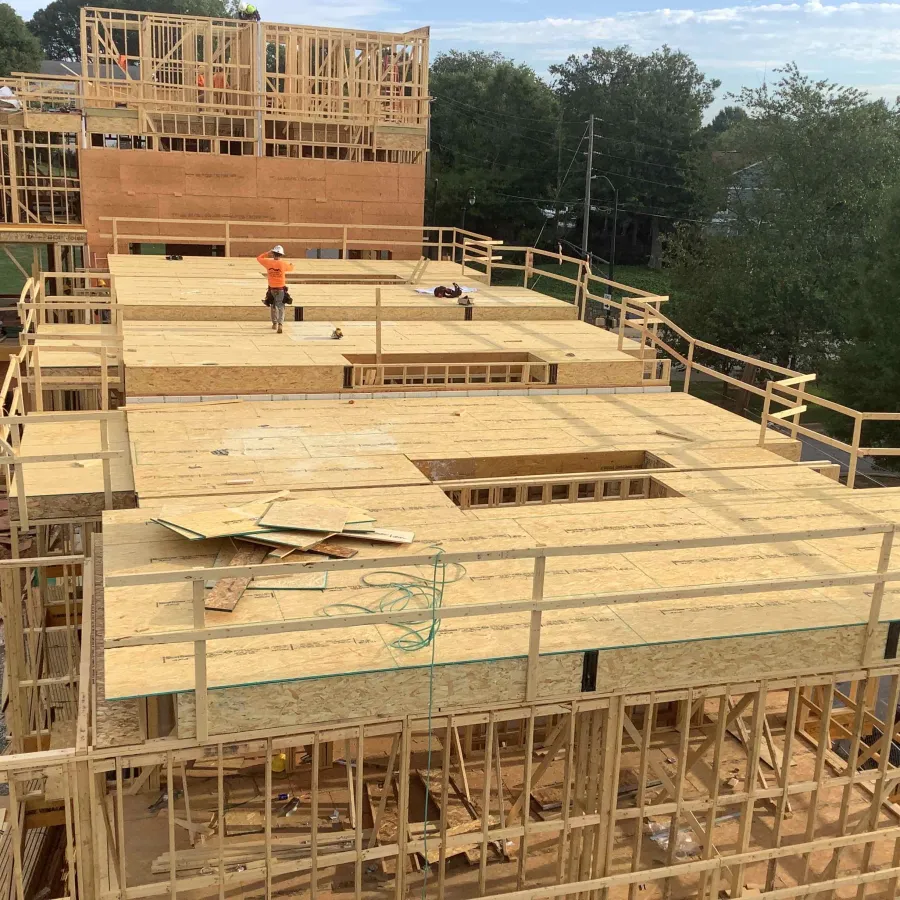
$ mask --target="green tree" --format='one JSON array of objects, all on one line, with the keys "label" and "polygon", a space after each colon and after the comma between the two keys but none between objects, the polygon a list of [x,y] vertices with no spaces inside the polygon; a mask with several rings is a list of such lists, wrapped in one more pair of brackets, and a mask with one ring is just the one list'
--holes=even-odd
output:
[{"label": "green tree", "polygon": [[720,110],[715,116],[705,130],[708,135],[714,137],[722,134],[726,132],[735,125],[743,123],[747,120],[748,116],[747,112],[742,107],[734,105],[727,105]]},{"label": "green tree", "polygon": [[0,76],[7,76],[14,71],[34,71],[39,67],[42,57],[40,44],[29,31],[24,22],[11,6],[5,3],[0,3]]},{"label": "green tree", "polygon": [[218,17],[232,17],[234,5],[225,0],[121,0],[105,2],[94,2],[90,0],[53,0],[47,6],[36,11],[28,24],[29,29],[39,39],[46,57],[57,60],[80,60],[80,9],[85,6],[92,6],[149,12]]},{"label": "green tree", "polygon": [[[441,224],[460,224],[466,206],[466,228],[509,240],[535,240],[556,193],[558,147],[557,106],[550,88],[529,68],[495,53],[453,51],[438,55],[430,69],[430,89],[433,96],[431,127],[431,177],[427,186],[426,213],[428,219]],[[475,199],[474,205],[467,202],[471,192]]]},{"label": "green tree", "polygon": [[[900,239],[900,190],[894,189],[889,195],[884,214],[867,249],[861,269],[859,293],[853,297],[849,328],[850,338],[824,372],[825,387],[831,397],[848,406],[865,411],[900,412],[900,343],[897,339],[897,326],[900,321],[900,255],[896,252]],[[863,443],[870,446],[881,444],[900,445],[900,423],[873,423],[864,425]],[[849,429],[845,418],[841,423],[845,434]]]},{"label": "green tree", "polygon": [[[595,115],[594,172],[607,175],[618,190],[621,210],[619,220],[630,233],[630,241],[619,241],[619,256],[649,256],[651,265],[659,267],[662,256],[661,234],[675,219],[695,213],[693,183],[696,178],[696,157],[704,142],[701,130],[704,112],[711,105],[720,82],[706,78],[690,57],[665,46],[644,57],[622,46],[611,50],[595,47],[590,54],[569,57],[564,63],[550,67],[564,118],[580,123]],[[582,136],[584,126],[576,123],[568,129],[567,142],[570,147]],[[595,181],[598,200],[611,194],[604,180]],[[605,231],[607,222],[592,223],[592,230],[601,224]],[[592,233],[592,248],[597,236]]]},{"label": "green tree", "polygon": [[723,145],[738,148],[742,158],[755,160],[732,173],[724,206],[707,227],[685,226],[670,244],[674,286],[681,289],[681,300],[670,310],[686,329],[712,342],[788,366],[816,371],[845,337],[848,318],[861,284],[858,261],[878,219],[886,188],[897,180],[900,147],[897,110],[854,89],[807,78],[793,64],[780,71],[774,86],[743,90],[738,98],[750,117],[722,134]]}]

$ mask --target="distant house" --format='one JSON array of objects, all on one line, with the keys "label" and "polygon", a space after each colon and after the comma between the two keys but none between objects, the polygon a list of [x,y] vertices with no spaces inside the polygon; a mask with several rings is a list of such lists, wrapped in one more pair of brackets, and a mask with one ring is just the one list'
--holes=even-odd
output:
[{"label": "distant house", "polygon": [[762,188],[765,182],[766,173],[764,161],[758,161],[741,168],[731,174],[732,182],[727,191],[725,208],[717,212],[713,215],[707,228],[709,232],[717,234],[729,234],[737,215],[737,210],[746,205],[752,197],[754,193]]}]

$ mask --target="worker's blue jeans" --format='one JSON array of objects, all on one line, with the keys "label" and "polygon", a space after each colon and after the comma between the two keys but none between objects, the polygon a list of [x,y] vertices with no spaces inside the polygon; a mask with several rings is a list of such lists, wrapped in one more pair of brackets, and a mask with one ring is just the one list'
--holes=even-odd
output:
[{"label": "worker's blue jeans", "polygon": [[273,302],[270,307],[271,319],[272,323],[276,325],[281,325],[284,321],[284,290],[280,289],[270,288],[271,297]]}]

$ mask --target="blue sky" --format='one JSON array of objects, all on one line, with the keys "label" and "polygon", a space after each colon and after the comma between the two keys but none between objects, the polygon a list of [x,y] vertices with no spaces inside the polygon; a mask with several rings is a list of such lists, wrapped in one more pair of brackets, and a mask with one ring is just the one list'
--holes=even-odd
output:
[{"label": "blue sky", "polygon": [[[649,52],[664,43],[689,53],[707,74],[723,81],[717,106],[724,104],[724,92],[761,84],[773,69],[792,59],[809,75],[856,86],[891,102],[900,94],[900,2],[744,2],[725,6],[726,0],[687,0],[669,8],[651,0],[598,4],[580,0],[563,0],[548,7],[546,0],[492,0],[491,4],[468,0],[440,3],[417,0],[330,0],[320,5],[297,4],[288,0],[256,0],[265,19],[283,22],[400,31],[430,24],[432,31],[432,55],[451,49],[497,50],[532,67],[544,76],[550,64],[594,47],[627,44],[637,52]],[[29,0],[13,4],[26,19],[44,2]]]}]

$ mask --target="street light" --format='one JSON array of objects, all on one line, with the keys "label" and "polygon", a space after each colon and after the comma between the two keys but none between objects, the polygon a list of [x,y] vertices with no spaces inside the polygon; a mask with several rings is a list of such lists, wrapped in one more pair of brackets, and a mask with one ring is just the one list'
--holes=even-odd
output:
[{"label": "street light", "polygon": [[[610,256],[608,264],[608,280],[613,281],[614,272],[616,241],[617,227],[618,193],[617,189],[610,179],[604,174],[591,176],[595,179],[599,178],[603,179],[607,182],[614,192],[614,217],[611,241]],[[612,295],[611,286],[607,286],[608,288],[606,296],[610,299]]]}]

